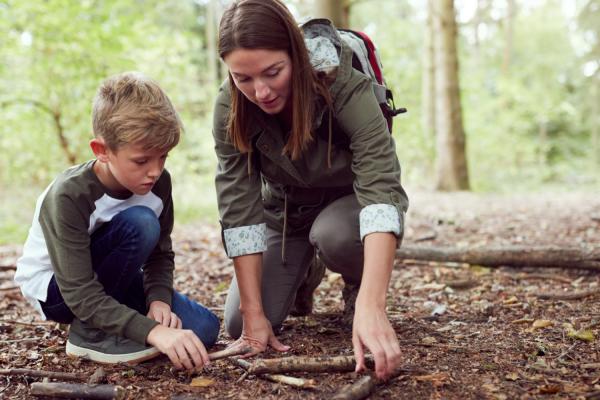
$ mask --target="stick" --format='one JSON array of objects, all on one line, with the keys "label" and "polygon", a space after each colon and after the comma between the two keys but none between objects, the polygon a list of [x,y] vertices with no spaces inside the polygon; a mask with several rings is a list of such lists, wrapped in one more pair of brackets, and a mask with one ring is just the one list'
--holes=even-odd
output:
[{"label": "stick", "polygon": [[600,289],[596,288],[592,289],[576,292],[564,293],[541,293],[535,295],[540,299],[563,300],[576,300],[580,299],[596,294],[600,294]]},{"label": "stick", "polygon": [[10,264],[6,265],[2,264],[4,265],[0,265],[0,270],[16,270],[16,265]]},{"label": "stick", "polygon": [[216,360],[230,357],[234,356],[243,355],[251,351],[251,347],[244,347],[240,348],[227,348],[223,350],[214,352],[208,354],[210,360]]},{"label": "stick", "polygon": [[309,372],[350,372],[355,370],[355,360],[354,356],[338,356],[334,357],[290,357],[271,359],[261,359],[254,361],[248,369],[249,373],[257,375],[265,373]]},{"label": "stick", "polygon": [[522,267],[556,267],[600,270],[600,251],[596,249],[587,251],[576,247],[561,248],[554,246],[541,246],[537,247],[523,246],[483,247],[462,249],[458,248],[453,248],[410,246],[402,246],[396,253],[396,257],[402,260],[422,260],[444,262],[456,262],[493,267],[505,266]]},{"label": "stick", "polygon": [[375,383],[375,379],[369,375],[365,375],[353,384],[344,386],[344,387],[333,395],[332,400],[357,400],[364,399],[370,396],[375,390],[376,385]]},{"label": "stick", "polygon": [[[269,380],[269,381],[281,383],[295,387],[300,388],[307,389],[311,389],[316,387],[316,381],[312,379],[307,379],[292,377],[284,375],[276,374],[260,374],[259,377]],[[252,364],[246,360],[237,358],[231,360],[237,364],[237,365],[246,370],[245,374],[248,374]]]},{"label": "stick", "polygon": [[515,279],[520,280],[542,279],[543,280],[554,280],[570,284],[572,283],[572,279],[562,276],[553,274],[537,273],[522,273],[515,277]]},{"label": "stick", "polygon": [[0,369],[0,375],[16,376],[20,376],[24,375],[32,377],[42,378],[46,378],[69,381],[84,381],[88,378],[85,374],[76,373],[58,372],[41,370],[25,369],[16,368],[14,369]]},{"label": "stick", "polygon": [[0,323],[4,323],[22,325],[29,326],[50,325],[55,325],[56,323],[57,322],[49,321],[35,321],[29,322],[12,320],[2,319],[0,319]]},{"label": "stick", "polygon": [[12,286],[8,287],[0,287],[0,291],[9,291],[19,289],[19,286]]},{"label": "stick", "polygon": [[[334,394],[332,400],[360,400],[368,397],[376,391],[376,387],[377,385],[386,383],[388,381],[383,381],[371,375],[367,375],[362,377],[353,384],[344,386],[343,388]],[[390,380],[399,376],[405,373],[411,373],[422,374],[427,373],[423,370],[404,367],[397,367],[388,379]]]},{"label": "stick", "polygon": [[45,396],[65,398],[77,398],[103,400],[120,400],[125,398],[126,392],[123,387],[109,384],[97,385],[62,383],[41,383],[32,383],[30,393],[35,396]]}]

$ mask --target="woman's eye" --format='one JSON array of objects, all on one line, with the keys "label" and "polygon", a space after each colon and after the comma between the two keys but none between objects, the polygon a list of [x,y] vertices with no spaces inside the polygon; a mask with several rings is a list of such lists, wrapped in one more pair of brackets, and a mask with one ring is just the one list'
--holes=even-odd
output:
[{"label": "woman's eye", "polygon": [[281,70],[271,70],[273,71],[268,71],[266,75],[269,77],[274,77],[278,75],[280,71]]}]

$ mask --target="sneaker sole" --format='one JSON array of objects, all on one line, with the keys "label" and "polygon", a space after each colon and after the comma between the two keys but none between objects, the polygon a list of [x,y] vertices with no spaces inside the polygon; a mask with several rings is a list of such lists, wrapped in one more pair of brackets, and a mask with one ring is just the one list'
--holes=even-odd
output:
[{"label": "sneaker sole", "polygon": [[121,363],[136,364],[156,357],[161,354],[159,350],[154,347],[141,351],[127,354],[108,354],[93,350],[77,346],[68,341],[67,340],[66,349],[66,354],[71,357],[78,358],[85,358],[99,363],[112,364]]}]

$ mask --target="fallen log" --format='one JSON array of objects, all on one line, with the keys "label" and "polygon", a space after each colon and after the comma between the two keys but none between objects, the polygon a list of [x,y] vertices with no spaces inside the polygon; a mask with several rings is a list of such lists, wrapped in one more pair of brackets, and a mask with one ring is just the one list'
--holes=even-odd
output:
[{"label": "fallen log", "polygon": [[31,383],[30,394],[34,396],[45,396],[63,398],[78,398],[85,399],[108,400],[117,400],[124,399],[126,395],[126,391],[123,387],[109,384],[95,385],[67,383]]},{"label": "fallen log", "polygon": [[467,248],[431,247],[403,245],[396,253],[396,258],[402,260],[412,260],[446,262],[454,262],[493,267],[505,266],[520,267],[559,267],[563,268],[600,270],[600,250],[589,250],[573,247],[541,246],[511,246]]}]

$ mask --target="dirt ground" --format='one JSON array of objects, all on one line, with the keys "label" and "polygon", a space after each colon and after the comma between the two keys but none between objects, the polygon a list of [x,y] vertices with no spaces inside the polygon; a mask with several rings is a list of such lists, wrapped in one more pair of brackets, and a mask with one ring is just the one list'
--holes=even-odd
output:
[{"label": "dirt ground", "polygon": [[[597,272],[587,270],[503,268],[490,268],[453,263],[407,261],[396,264],[388,296],[388,311],[404,352],[403,366],[410,371],[377,387],[370,399],[600,399],[600,282]],[[411,195],[411,207],[407,220],[405,244],[470,248],[493,245],[552,245],[596,250],[600,243],[600,197],[589,194],[546,194],[521,196],[417,193]],[[242,369],[225,360],[215,362],[202,372],[192,374],[172,369],[165,356],[136,366],[120,365],[104,367],[107,382],[123,386],[129,399],[328,399],[342,387],[359,379],[354,373],[289,374],[316,380],[316,389],[299,389],[246,374]],[[0,369],[25,368],[52,371],[80,372],[90,375],[99,367],[90,361],[69,359],[64,352],[67,333],[62,326],[42,321],[13,287],[14,263],[20,252],[20,245],[0,248],[0,354]],[[221,247],[219,230],[215,225],[178,227],[173,237],[177,255],[176,288],[209,306],[221,316],[227,289],[233,270]],[[352,354],[351,333],[340,325],[338,317],[343,306],[341,291],[343,283],[339,276],[328,272],[316,293],[315,313],[307,317],[289,318],[279,339],[293,348],[288,355],[329,356]],[[30,399],[30,384],[41,378],[0,375],[0,397]],[[543,299],[545,293],[584,293],[577,299]],[[223,348],[230,342],[224,333],[216,348]],[[263,358],[280,357],[274,351],[264,353]]]}]

